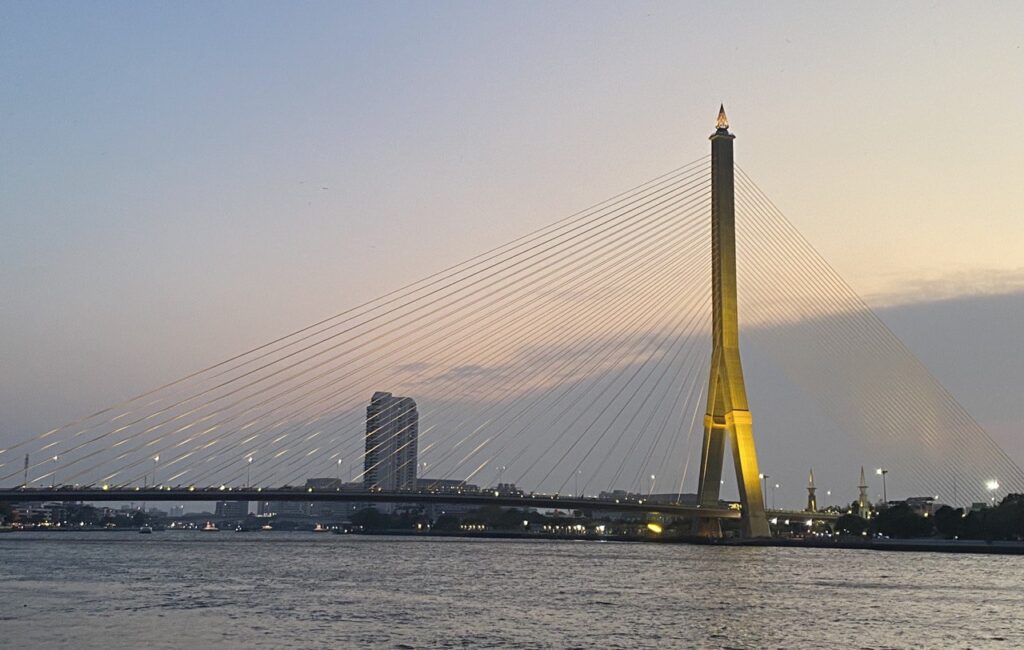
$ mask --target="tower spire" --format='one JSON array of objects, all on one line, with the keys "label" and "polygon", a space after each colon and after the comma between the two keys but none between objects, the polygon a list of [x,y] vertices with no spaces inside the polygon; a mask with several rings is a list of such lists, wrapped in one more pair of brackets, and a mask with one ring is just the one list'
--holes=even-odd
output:
[{"label": "tower spire", "polygon": [[[717,122],[717,129],[711,136],[711,166],[712,294],[712,347],[699,483],[698,503],[703,507],[718,507],[722,472],[727,447],[731,452],[742,509],[742,530],[745,537],[769,537],[770,533],[765,510],[751,419],[740,360],[737,297],[735,210],[735,187],[733,153],[734,136],[727,131],[728,121],[721,105]],[[721,535],[720,523],[713,519],[699,519],[696,532],[702,536],[716,537]]]},{"label": "tower spire", "polygon": [[817,512],[816,494],[815,496],[816,489],[814,481],[813,469],[810,470],[807,489],[808,493],[808,498],[806,511],[812,513]]},{"label": "tower spire", "polygon": [[868,487],[866,481],[864,468],[862,465],[860,472],[859,494],[857,502],[858,515],[864,518],[868,518],[870,514],[870,499],[868,493]]}]

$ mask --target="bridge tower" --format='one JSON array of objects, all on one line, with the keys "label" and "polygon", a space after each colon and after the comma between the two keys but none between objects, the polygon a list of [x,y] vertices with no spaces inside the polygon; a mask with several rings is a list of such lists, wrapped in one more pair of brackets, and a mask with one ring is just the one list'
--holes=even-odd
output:
[{"label": "bridge tower", "polygon": [[[710,137],[712,152],[712,238],[713,342],[700,471],[698,502],[703,507],[718,507],[726,444],[731,447],[742,509],[742,530],[745,537],[766,537],[770,535],[759,477],[759,470],[739,351],[736,263],[733,139],[723,105],[717,119],[716,130]],[[718,519],[706,518],[697,521],[697,534],[709,537],[722,536]]]}]

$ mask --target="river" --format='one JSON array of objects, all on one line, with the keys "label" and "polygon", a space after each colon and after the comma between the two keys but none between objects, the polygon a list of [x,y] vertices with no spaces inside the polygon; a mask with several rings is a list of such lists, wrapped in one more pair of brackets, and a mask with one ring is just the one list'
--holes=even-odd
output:
[{"label": "river", "polygon": [[134,532],[60,533],[9,533],[0,536],[0,647],[19,648],[688,648],[1024,648],[1024,556],[1010,556],[786,548],[747,548],[662,544],[357,536],[304,533],[213,533],[166,531],[144,536]]}]

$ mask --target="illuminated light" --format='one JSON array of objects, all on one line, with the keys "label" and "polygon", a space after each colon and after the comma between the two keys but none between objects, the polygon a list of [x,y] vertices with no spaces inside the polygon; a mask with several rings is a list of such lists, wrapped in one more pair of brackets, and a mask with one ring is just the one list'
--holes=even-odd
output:
[{"label": "illuminated light", "polygon": [[651,532],[656,534],[660,534],[663,532],[663,528],[660,524],[653,522],[649,522],[651,523],[647,523],[647,529]]},{"label": "illuminated light", "polygon": [[987,481],[985,485],[988,490],[993,491],[999,489],[999,484],[997,480],[993,479]]},{"label": "illuminated light", "polygon": [[716,128],[719,129],[726,130],[729,128],[729,124],[727,116],[724,110],[724,104],[722,104],[716,121]]},{"label": "illuminated light", "polygon": [[220,491],[224,491],[226,488],[226,486],[222,484],[219,488]]},{"label": "illuminated light", "polygon": [[188,490],[189,492],[193,492],[195,489],[195,487],[193,486],[189,486]]},{"label": "illuminated light", "polygon": [[307,489],[307,493],[308,492],[312,493],[314,488],[310,487]]},{"label": "illuminated light", "polygon": [[774,517],[770,519],[770,523],[773,525],[777,525],[778,521],[778,517]]},{"label": "illuminated light", "polygon": [[807,519],[806,522],[806,526],[811,527],[813,524],[813,520],[811,519]]},{"label": "illuminated light", "polygon": [[104,491],[108,491],[109,489],[109,485],[107,484],[103,484],[102,486],[102,490]]}]

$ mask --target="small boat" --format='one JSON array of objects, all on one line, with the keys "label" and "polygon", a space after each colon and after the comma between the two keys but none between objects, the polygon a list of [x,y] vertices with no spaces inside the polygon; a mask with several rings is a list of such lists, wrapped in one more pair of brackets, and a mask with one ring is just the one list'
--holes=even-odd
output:
[{"label": "small boat", "polygon": [[266,531],[274,530],[273,529],[273,527],[269,524],[265,524],[261,526],[261,530]]},{"label": "small boat", "polygon": [[207,521],[203,527],[202,527],[201,531],[206,532],[218,532],[219,530],[217,526],[211,521]]},{"label": "small boat", "polygon": [[329,528],[325,527],[321,523],[317,523],[314,529],[313,528],[313,532],[318,533],[325,532],[329,532]]},{"label": "small boat", "polygon": [[152,534],[153,532],[153,528],[148,525],[144,525],[139,528],[138,532],[141,534]]}]

